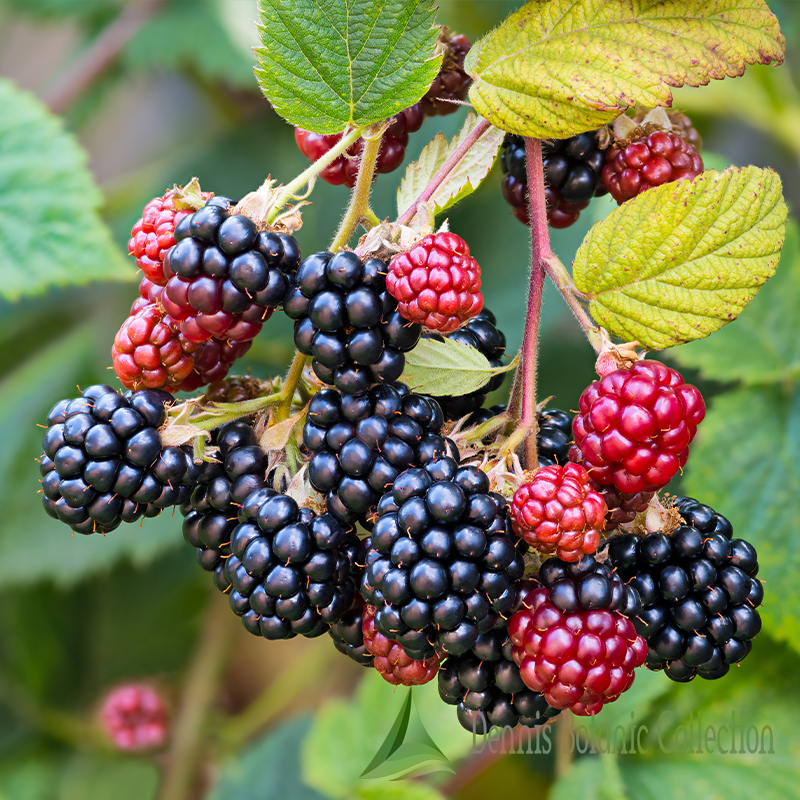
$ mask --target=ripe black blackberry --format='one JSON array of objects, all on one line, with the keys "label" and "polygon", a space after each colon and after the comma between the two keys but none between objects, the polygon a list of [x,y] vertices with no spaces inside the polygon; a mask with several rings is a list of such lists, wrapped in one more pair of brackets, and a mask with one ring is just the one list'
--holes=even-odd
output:
[{"label": "ripe black blackberry", "polygon": [[337,650],[350,658],[360,665],[369,667],[373,665],[374,658],[365,646],[363,632],[364,601],[361,595],[357,592],[352,606],[340,619],[332,624],[328,632]]},{"label": "ripe black blackberry", "polygon": [[404,353],[412,349],[420,338],[421,326],[404,319],[397,310],[397,302],[386,290],[386,263],[376,258],[370,258],[362,262],[353,252],[320,252],[305,258],[297,271],[295,281],[285,300],[284,310],[295,322],[294,340],[299,351],[313,357],[312,366],[320,380],[335,387],[344,394],[358,394],[368,390],[371,384],[396,381],[402,373],[405,363]]},{"label": "ripe black blackberry", "polygon": [[240,524],[233,531],[230,543],[231,555],[226,559],[224,572],[230,583],[230,603],[248,631],[268,639],[287,639],[299,635],[315,637],[323,634],[351,608],[365,558],[364,546],[357,537],[353,527],[342,525],[329,514],[318,515],[309,508],[299,508],[294,500],[269,488],[261,488],[247,496],[239,513]]},{"label": "ripe black blackberry", "polygon": [[251,423],[245,420],[237,420],[215,431],[211,443],[218,448],[217,461],[206,462],[188,501],[182,506],[184,539],[196,549],[198,560],[203,569],[214,573],[214,583],[224,594],[233,584],[225,572],[226,560],[230,558],[230,542],[232,534],[238,523],[238,509],[251,493],[266,486],[267,458],[259,446]]},{"label": "ripe black blackberry", "polygon": [[521,679],[519,668],[512,658],[512,643],[508,637],[506,620],[501,620],[500,626],[480,635],[470,650],[462,656],[450,656],[440,668],[438,675],[439,694],[444,702],[456,706],[459,721],[465,729],[479,735],[489,733],[495,726],[499,728],[521,726],[532,728],[540,726],[559,714],[560,710],[547,705],[543,694],[529,690]]},{"label": "ripe black blackberry", "polygon": [[686,497],[676,499],[676,507],[686,524],[667,535],[658,531],[641,538],[628,534],[612,538],[609,543],[607,564],[614,566],[622,578],[638,589],[644,609],[633,621],[638,633],[646,639],[649,648],[646,666],[651,669],[662,669],[673,681],[686,682],[698,675],[707,679],[715,679],[727,674],[730,665],[741,661],[751,650],[753,637],[760,631],[761,621],[757,609],[763,598],[763,587],[757,579],[758,563],[755,548],[745,540],[733,539],[730,521],[709,507]]},{"label": "ripe black blackberry", "polygon": [[[605,161],[605,152],[598,147],[597,131],[592,131],[561,140],[550,140],[542,143],[543,164],[546,187],[547,215],[550,226],[556,228],[565,228],[577,221],[581,210],[587,207],[592,197],[598,197],[608,193],[600,180]],[[502,146],[501,165],[504,176],[502,184],[503,196],[514,209],[514,214],[524,224],[529,224],[525,143],[522,137],[507,133]]]},{"label": "ripe black blackberry", "polygon": [[289,288],[290,280],[300,263],[300,249],[292,236],[260,231],[249,217],[229,213],[229,198],[213,197],[202,208],[178,222],[174,234],[175,244],[164,258],[164,269],[168,279],[161,300],[166,311],[189,341],[204,342],[214,337],[242,342],[251,340],[261,329],[263,323],[282,302]]},{"label": "ripe black blackberry", "polygon": [[[485,356],[493,367],[502,367],[501,359],[504,354],[506,341],[504,334],[496,327],[496,319],[493,313],[485,309],[467,322],[464,327],[444,336],[432,334],[425,338],[450,339],[474,348]],[[481,389],[466,395],[457,396],[435,397],[442,409],[445,420],[452,421],[473,413],[482,407],[488,393],[498,388],[503,383],[504,375],[493,376]]]},{"label": "ripe black blackberry", "polygon": [[166,406],[175,401],[171,394],[158,390],[130,391],[122,395],[106,384],[87,387],[79,398],[62,400],[55,404],[47,416],[47,430],[43,438],[43,454],[41,464],[43,503],[47,513],[82,534],[105,533],[115,529],[122,522],[132,522],[144,516],[156,516],[163,508],[184,503],[202,469],[194,464],[190,447],[163,447],[158,430],[166,418]]},{"label": "ripe black blackberry", "polygon": [[518,542],[510,527],[506,499],[489,491],[489,480],[484,472],[473,466],[460,467],[455,459],[447,457],[431,461],[422,468],[409,468],[394,480],[392,489],[380,499],[361,591],[368,603],[376,606],[375,625],[382,634],[399,642],[410,657],[421,660],[435,652],[452,655],[463,655],[474,645],[480,634],[492,630],[501,615],[511,610],[515,602],[514,583],[523,576],[524,567],[522,555],[528,547]]},{"label": "ripe black blackberry", "polygon": [[441,410],[435,400],[411,393],[404,384],[393,383],[375,387],[368,392],[356,395],[343,394],[333,389],[323,390],[312,398],[303,431],[303,441],[311,456],[308,467],[309,480],[316,490],[326,494],[327,510],[337,519],[346,524],[358,521],[371,528],[370,519],[380,496],[403,470],[411,466],[418,466],[449,452],[447,443],[439,434],[443,422]]}]

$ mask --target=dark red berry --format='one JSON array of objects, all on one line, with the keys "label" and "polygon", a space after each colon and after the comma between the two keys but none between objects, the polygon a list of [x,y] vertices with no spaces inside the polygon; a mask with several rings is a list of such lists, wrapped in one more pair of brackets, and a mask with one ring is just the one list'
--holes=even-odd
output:
[{"label": "dark red berry", "polygon": [[418,103],[425,116],[448,115],[459,109],[459,102],[465,100],[472,82],[471,77],[464,71],[464,60],[471,46],[469,39],[462,34],[451,35],[447,29],[443,29],[439,39],[444,49],[443,61],[439,73],[426,93]]}]

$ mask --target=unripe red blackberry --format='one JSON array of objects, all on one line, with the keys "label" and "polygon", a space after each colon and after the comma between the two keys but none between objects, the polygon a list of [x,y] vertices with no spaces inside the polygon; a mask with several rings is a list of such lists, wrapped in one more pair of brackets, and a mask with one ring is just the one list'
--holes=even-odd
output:
[{"label": "unripe red blackberry", "polygon": [[158,431],[166,418],[165,406],[175,401],[171,395],[163,391],[149,390],[119,394],[109,386],[89,386],[79,398],[61,401],[52,408],[47,419],[48,428],[43,438],[42,481],[43,503],[48,514],[70,526],[74,532],[85,534],[110,532],[122,522],[133,522],[144,516],[155,516],[164,508],[185,503],[202,470],[193,461],[191,447],[163,447]]},{"label": "unripe red blackberry", "polygon": [[439,73],[426,93],[418,103],[426,117],[451,114],[459,109],[459,102],[466,99],[472,80],[464,69],[465,58],[471,47],[471,43],[467,37],[462,34],[450,34],[446,27],[439,36],[444,48],[443,60]]},{"label": "unripe red blackberry", "polygon": [[[129,252],[136,260],[137,265],[142,271],[146,279],[160,286],[166,285],[167,277],[163,268],[163,260],[166,253],[175,243],[173,234],[176,227],[183,218],[191,214],[193,209],[186,207],[180,209],[175,207],[174,190],[169,190],[161,197],[155,198],[145,205],[141,217],[133,226],[128,246]],[[202,198],[209,199],[211,193],[202,193]]]},{"label": "unripe red blackberry", "polygon": [[647,645],[625,614],[635,615],[640,607],[638,594],[590,556],[586,556],[571,564],[552,557],[542,565],[539,575],[540,586],[529,593],[523,602],[523,608],[515,613],[509,621],[508,632],[513,644],[513,658],[519,666],[522,680],[532,690],[543,693],[548,704],[556,708],[568,708],[577,715],[591,716],[628,689],[634,680],[634,669],[642,665],[647,655]]},{"label": "unripe red blackberry", "polygon": [[673,681],[686,682],[698,675],[707,679],[716,679],[726,674],[731,664],[740,662],[751,650],[751,641],[762,627],[757,608],[763,600],[763,587],[757,578],[758,564],[756,550],[746,540],[732,538],[731,522],[712,509],[690,498],[676,498],[675,505],[685,524],[668,534],[653,532],[641,538],[628,534],[610,538],[607,563],[641,596],[642,607],[631,619],[639,634],[645,638],[649,647],[646,667],[663,671]]},{"label": "unripe red blackberry", "polygon": [[300,262],[300,250],[292,236],[260,231],[249,217],[228,212],[229,199],[215,197],[199,210],[181,221],[174,233],[176,243],[165,258],[165,271],[169,270],[169,277],[160,302],[188,340],[204,343],[212,338],[249,341],[260,331],[263,323],[284,300],[293,274]]},{"label": "unripe red blackberry", "polygon": [[569,562],[578,561],[583,555],[596,553],[603,530],[607,508],[602,496],[591,489],[588,475],[583,467],[577,464],[569,463],[564,466],[552,466],[539,469],[515,491],[510,506],[511,519],[515,533],[540,552],[557,555],[561,560]]},{"label": "unripe red blackberry", "polygon": [[103,731],[119,750],[131,752],[159,749],[166,744],[169,734],[169,714],[166,704],[159,694],[149,686],[134,683],[118,686],[107,695],[100,708],[100,721]]},{"label": "unripe red blackberry", "polygon": [[[200,344],[194,354],[194,367],[192,372],[182,381],[174,387],[174,391],[182,391],[189,392],[207,384],[218,382],[225,378],[234,362],[243,356],[251,348],[252,340],[241,342],[213,338]],[[233,399],[226,402],[235,402]]]},{"label": "unripe red blackberry", "polygon": [[413,348],[419,340],[421,327],[405,320],[398,311],[396,301],[386,290],[386,265],[381,259],[369,258],[363,261],[352,252],[333,253],[325,251],[306,257],[297,272],[294,283],[285,300],[284,310],[295,322],[294,338],[296,347],[304,354],[313,356],[312,368],[319,379],[346,394],[361,394],[377,383],[392,382],[399,378],[405,366],[405,353]]},{"label": "unripe red blackberry", "polygon": [[198,343],[187,340],[160,306],[156,304],[146,304],[136,313],[125,320],[116,335],[111,350],[114,369],[122,384],[128,389],[165,389],[173,392],[177,385],[189,377],[195,366],[195,352],[199,347]]},{"label": "unripe red blackberry", "polygon": [[606,164],[602,171],[602,182],[619,205],[653,187],[697,176],[705,170],[702,159],[689,142],[676,132],[659,130],[651,133],[624,146],[614,145],[606,151]]},{"label": "unripe red blackberry", "polygon": [[645,360],[634,363],[629,369],[621,368],[592,383],[582,394],[579,402],[580,412],[573,421],[574,446],[569,459],[582,462],[593,481],[602,486],[612,485],[625,494],[656,491],[666,485],[686,462],[689,444],[696,434],[697,426],[705,416],[705,405],[699,389],[685,382],[679,373],[656,361]]},{"label": "unripe red blackberry", "polygon": [[560,710],[548,705],[543,695],[527,688],[521,678],[519,668],[512,658],[513,644],[508,637],[507,622],[501,619],[498,627],[480,635],[470,650],[462,656],[449,656],[440,669],[438,675],[439,695],[445,703],[456,705],[459,722],[467,730],[478,735],[489,733],[493,727],[503,728],[520,726],[532,728],[542,725],[559,714]]},{"label": "unripe red blackberry", "polygon": [[[565,228],[577,221],[581,210],[587,207],[591,198],[604,195],[607,191],[601,181],[601,174],[605,161],[604,151],[598,148],[597,131],[580,134],[563,140],[549,140],[542,142],[542,150],[548,223],[552,228]],[[529,203],[527,191],[527,175],[524,138],[508,133],[504,140],[501,153],[501,165],[504,176],[502,187],[504,197],[514,210],[514,214],[524,224],[529,224]]]},{"label": "unripe red blackberry", "polygon": [[394,256],[390,262],[386,282],[387,291],[398,301],[398,310],[405,319],[422,324],[430,330],[444,334],[455,331],[459,326],[478,314],[484,308],[481,290],[480,266],[470,254],[468,244],[457,235],[448,232],[429,235],[406,252]]},{"label": "unripe red blackberry", "polygon": [[374,617],[376,609],[367,604],[363,613],[363,639],[366,650],[373,656],[373,664],[384,680],[393,685],[403,685],[408,686],[425,684],[434,678],[439,668],[439,657],[435,655],[419,660],[415,660],[409,657],[398,642],[386,637],[375,628]]}]

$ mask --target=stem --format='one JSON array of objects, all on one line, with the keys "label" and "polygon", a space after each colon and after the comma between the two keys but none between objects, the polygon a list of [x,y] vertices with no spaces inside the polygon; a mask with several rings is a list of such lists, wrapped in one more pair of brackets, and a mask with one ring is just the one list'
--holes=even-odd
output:
[{"label": "stem", "polygon": [[291,403],[298,386],[302,377],[303,370],[306,363],[307,357],[298,351],[296,351],[284,384],[281,390],[281,399],[276,410],[276,423],[289,418],[291,410]]},{"label": "stem", "polygon": [[408,225],[416,214],[418,204],[427,202],[451,172],[480,138],[491,126],[488,120],[482,119],[471,133],[444,163],[411,207],[406,210],[397,220],[398,225]]},{"label": "stem", "polygon": [[328,166],[341,155],[363,135],[364,128],[355,128],[346,134],[329,150],[287,185],[283,187],[282,191],[276,196],[271,214],[268,222],[274,221],[283,205],[314,179]]},{"label": "stem", "polygon": [[361,157],[358,174],[348,208],[330,247],[331,251],[335,252],[347,245],[359,222],[369,209],[369,200],[380,146],[383,133],[374,137],[366,138]]},{"label": "stem", "polygon": [[574,718],[571,713],[567,712],[561,714],[555,722],[556,729],[555,734],[555,772],[556,778],[562,777],[567,771],[572,763],[574,754],[572,745]]},{"label": "stem", "polygon": [[551,279],[581,326],[594,350],[599,353],[602,348],[602,340],[599,327],[594,324],[578,300],[577,291],[572,278],[558,257],[551,253],[543,258],[543,266],[545,271]]},{"label": "stem", "polygon": [[43,99],[53,112],[62,113],[109,67],[137,32],[150,20],[166,0],[145,0],[141,2],[127,3],[122,11],[72,63],[67,66],[43,94]]},{"label": "stem", "polygon": [[375,213],[369,206],[364,211],[363,216],[363,220],[367,222],[371,228],[375,227],[380,225],[380,220]]},{"label": "stem", "polygon": [[540,139],[525,138],[532,251],[530,280],[525,327],[520,357],[521,380],[515,381],[514,390],[509,405],[520,410],[519,429],[524,437],[523,465],[528,469],[535,469],[538,463],[536,436],[536,385],[538,350],[538,334],[544,278],[544,261],[553,255],[550,246],[547,220],[543,166]]},{"label": "stem", "polygon": [[230,649],[230,641],[234,626],[230,624],[230,612],[227,602],[215,595],[211,598],[205,622],[189,667],[189,672],[183,689],[180,708],[173,730],[172,744],[167,764],[158,795],[158,800],[188,800],[192,795],[193,783],[203,744],[204,724]]}]

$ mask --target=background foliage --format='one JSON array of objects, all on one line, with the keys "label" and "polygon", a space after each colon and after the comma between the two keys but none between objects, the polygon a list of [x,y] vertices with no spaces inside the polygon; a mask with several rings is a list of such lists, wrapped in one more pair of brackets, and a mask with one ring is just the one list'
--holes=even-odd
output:
[{"label": "background foliage", "polygon": [[[466,798],[517,791],[533,798],[773,797],[793,797],[800,774],[798,738],[800,646],[797,527],[800,510],[800,416],[797,332],[800,303],[800,236],[792,229],[776,276],[737,321],[711,338],[665,353],[710,397],[710,409],[680,487],[729,516],[737,533],[756,543],[766,584],[765,627],[752,656],[721,682],[678,685],[644,672],[628,694],[593,720],[579,721],[577,759],[571,764],[556,749],[502,758],[468,757],[472,742],[430,685],[415,692],[415,704],[426,729],[458,771],[380,785],[359,776],[386,735],[405,697],[373,674],[367,676],[324,641],[267,643],[247,635],[182,542],[179,520],[163,517],[101,537],[73,538],[37,504],[39,423],[55,400],[107,375],[109,345],[135,294],[135,270],[125,254],[128,231],[147,200],[196,174],[205,188],[236,197],[256,187],[268,173],[285,183],[306,166],[288,126],[266,104],[253,75],[256,4],[250,0],[171,0],[137,23],[116,61],[74,98],[72,64],[129,7],[119,0],[0,0],[0,186],[20,188],[26,202],[9,208],[0,194],[0,666],[0,800],[148,800],[157,796],[160,770],[172,763],[174,752],[147,758],[120,757],[101,740],[92,720],[105,690],[126,678],[152,681],[167,695],[179,720],[187,696],[204,721],[189,742],[199,770],[194,796],[233,799],[376,797],[429,800],[442,794]],[[800,64],[791,44],[800,41],[800,9],[795,2],[771,2],[790,47],[784,68],[749,67],[743,78],[675,92],[675,105],[690,112],[704,135],[706,166],[771,166],[780,173],[793,217],[800,212]],[[486,303],[503,324],[511,354],[519,347],[524,315],[529,239],[500,196],[498,167],[472,197],[448,211],[452,230],[469,232],[470,247],[483,268]],[[543,313],[540,394],[562,408],[575,408],[580,389],[594,377],[592,353],[555,291],[547,289]],[[658,740],[699,717],[705,725],[726,724],[733,710],[748,725],[772,727],[775,753],[761,755],[694,753]],[[475,39],[515,10],[512,1],[441,0],[437,19]],[[327,246],[346,201],[345,189],[318,184],[298,239],[306,252]],[[247,356],[245,365],[261,378],[283,371],[292,351],[290,321],[277,314]],[[612,210],[612,200],[595,200],[573,228],[552,233],[555,250],[569,264],[589,227]],[[643,753],[594,754],[616,726],[648,726]],[[427,123],[409,144],[407,163],[439,129],[450,139],[464,121],[463,112]],[[373,206],[380,217],[392,215],[402,170],[377,181]],[[38,134],[9,142],[2,129],[23,119],[43,120]],[[89,161],[68,141],[66,130],[77,136]],[[47,113],[46,104],[64,110],[63,124]]]}]

